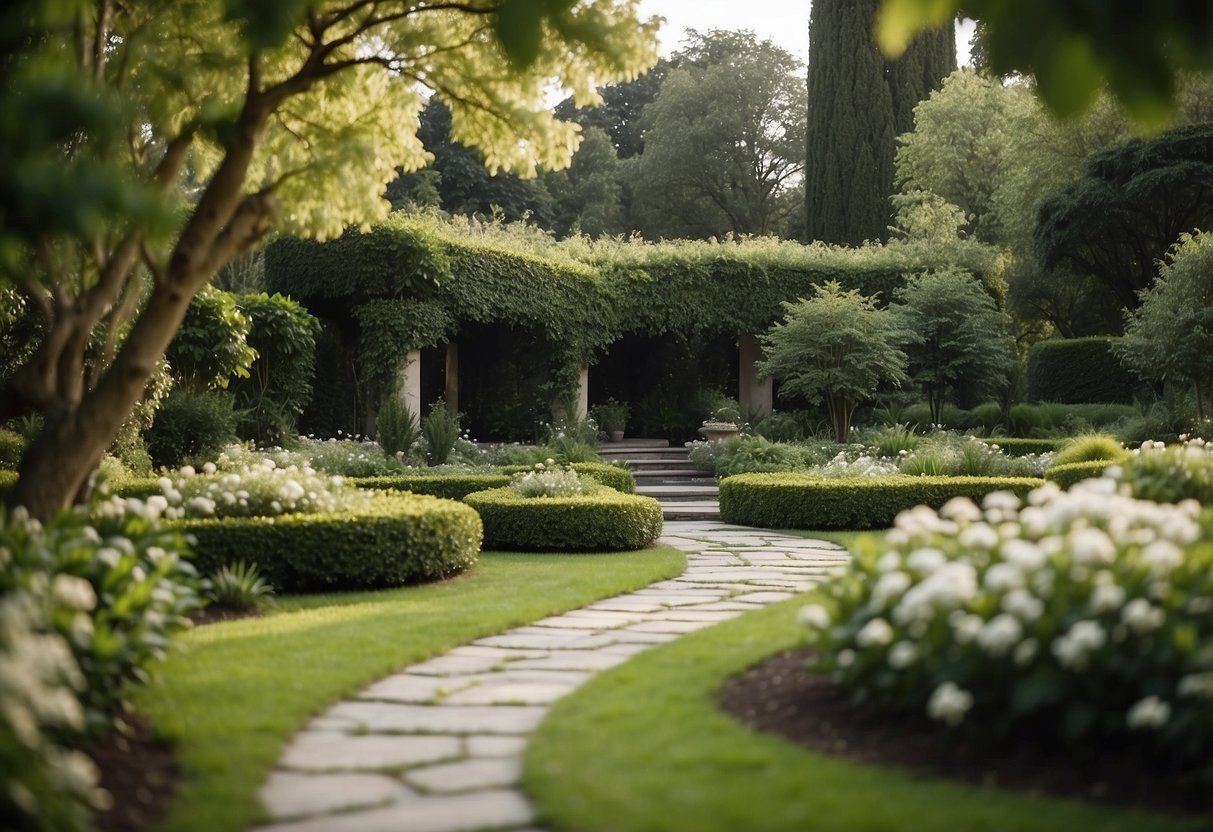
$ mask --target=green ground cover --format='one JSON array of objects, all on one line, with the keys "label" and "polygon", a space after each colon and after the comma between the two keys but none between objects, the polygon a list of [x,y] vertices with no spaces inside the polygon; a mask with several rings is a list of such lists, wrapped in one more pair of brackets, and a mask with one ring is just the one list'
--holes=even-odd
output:
[{"label": "green ground cover", "polygon": [[756,733],[724,714],[716,705],[717,692],[726,680],[767,656],[799,644],[801,631],[794,618],[804,598],[791,600],[708,629],[647,652],[599,676],[556,704],[527,747],[523,784],[536,803],[544,823],[558,832],[678,832],[691,829],[701,832],[785,832],[796,828],[821,832],[919,832],[923,830],[964,830],[968,832],[1177,832],[1209,828],[1206,819],[1183,820],[1138,812],[972,787],[813,753],[772,735]]},{"label": "green ground cover", "polygon": [[164,832],[239,832],[264,819],[255,796],[288,739],[311,717],[329,705],[396,670],[470,641],[680,574],[686,563],[683,553],[665,546],[634,552],[602,554],[546,554],[486,553],[468,574],[443,582],[376,592],[279,598],[274,612],[263,617],[209,625],[183,635],[181,648],[160,668],[158,682],[135,692],[136,707],[151,719],[158,732],[175,741],[185,777]]}]

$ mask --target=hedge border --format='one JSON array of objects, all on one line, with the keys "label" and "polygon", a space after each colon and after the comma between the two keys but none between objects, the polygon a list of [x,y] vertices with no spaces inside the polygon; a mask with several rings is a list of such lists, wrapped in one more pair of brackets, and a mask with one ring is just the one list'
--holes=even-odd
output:
[{"label": "hedge border", "polygon": [[1100,477],[1107,468],[1125,462],[1124,458],[1113,460],[1105,459],[1071,463],[1053,466],[1044,472],[1045,479],[1056,483],[1064,489],[1068,488],[1078,482],[1087,479]]},{"label": "hedge border", "polygon": [[633,494],[626,494],[601,485],[580,495],[564,497],[522,497],[507,487],[490,489],[469,494],[463,501],[478,512],[483,523],[486,547],[530,551],[616,551],[641,549],[661,535],[663,520],[661,505],[654,498]]},{"label": "hedge border", "polygon": [[[507,486],[514,475],[534,469],[531,465],[499,466],[491,472],[449,474],[427,473],[422,469],[418,473],[347,479],[347,484],[366,489],[406,491],[460,501],[470,493]],[[635,481],[630,471],[602,463],[574,463],[570,466],[580,475],[590,476],[600,484],[624,493],[635,493]]]},{"label": "hedge border", "polygon": [[1030,478],[968,477],[918,477],[902,476],[823,478],[805,474],[753,473],[733,476],[722,481],[720,487],[720,511],[723,522],[767,528],[846,529],[887,528],[899,512],[923,504],[937,509],[953,497],[961,496],[978,499],[993,491],[1010,491],[1020,496],[1043,484],[1043,480]]},{"label": "hedge border", "polygon": [[1009,437],[991,437],[980,440],[987,444],[996,445],[1009,455],[1018,456],[1056,452],[1069,440],[1065,438],[1031,438]]},{"label": "hedge border", "polygon": [[211,574],[222,566],[241,560],[254,563],[276,589],[289,592],[323,590],[384,588],[448,577],[476,563],[484,533],[478,514],[459,502],[421,495],[377,491],[365,508],[356,512],[325,514],[294,514],[271,517],[235,517],[176,521],[174,525],[193,537],[194,562],[203,574]]}]

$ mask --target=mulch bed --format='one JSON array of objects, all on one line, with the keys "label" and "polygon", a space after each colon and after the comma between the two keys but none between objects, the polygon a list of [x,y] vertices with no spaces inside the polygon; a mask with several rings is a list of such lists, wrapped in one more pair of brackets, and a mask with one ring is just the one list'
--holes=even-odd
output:
[{"label": "mulch bed", "polygon": [[141,832],[157,825],[168,815],[180,776],[180,770],[171,746],[156,738],[150,725],[142,718],[128,712],[119,716],[116,729],[105,742],[91,750],[90,754],[101,773],[101,786],[112,795],[112,807],[95,815],[98,832]]},{"label": "mulch bed", "polygon": [[920,773],[1009,790],[1081,799],[1098,804],[1132,807],[1171,814],[1213,813],[1213,791],[1206,785],[1182,783],[1176,773],[1143,766],[1140,755],[1124,748],[1087,756],[1072,754],[1041,737],[1023,736],[1014,744],[969,743],[951,736],[925,716],[891,717],[872,707],[851,704],[843,690],[822,677],[809,674],[804,668],[810,653],[804,649],[777,654],[729,682],[720,693],[721,706],[729,714],[753,729],[775,734],[810,749],[864,763],[894,766]]}]

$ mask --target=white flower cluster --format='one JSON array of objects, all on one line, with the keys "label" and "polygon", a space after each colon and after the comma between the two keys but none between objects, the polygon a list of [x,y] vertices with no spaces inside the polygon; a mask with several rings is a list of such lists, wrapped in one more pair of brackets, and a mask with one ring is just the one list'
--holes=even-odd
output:
[{"label": "white flower cluster", "polygon": [[208,462],[200,475],[189,465],[177,471],[175,477],[163,476],[158,480],[163,494],[149,498],[147,506],[156,505],[167,518],[245,516],[272,516],[291,513],[328,513],[354,510],[370,498],[366,493],[345,485],[343,476],[323,476],[309,466],[279,468],[271,458],[261,458],[237,470],[219,472],[214,464]]},{"label": "white flower cluster", "polygon": [[529,498],[546,497],[564,497],[582,494],[584,490],[583,483],[575,470],[556,465],[553,459],[547,459],[545,463],[536,463],[533,470],[514,476],[508,487],[518,495]]},{"label": "white flower cluster", "polygon": [[924,708],[931,717],[954,727],[976,712],[1011,719],[1057,718],[1076,702],[1096,714],[1089,731],[1155,730],[1164,739],[1171,724],[1200,725],[1213,736],[1213,601],[1213,535],[1201,522],[1201,506],[1192,500],[1174,504],[1148,502],[1119,493],[1112,479],[1093,479],[1063,491],[1051,483],[1032,492],[1024,503],[1005,491],[989,495],[980,507],[964,497],[952,500],[937,512],[921,506],[901,514],[879,548],[870,540],[852,571],[822,588],[823,602],[807,608],[800,617],[818,654],[817,666],[846,686],[892,706]]},{"label": "white flower cluster", "polygon": [[849,459],[846,451],[841,451],[824,465],[813,468],[812,472],[820,476],[832,478],[840,477],[886,476],[898,473],[899,469],[896,462],[862,454],[853,460]]}]

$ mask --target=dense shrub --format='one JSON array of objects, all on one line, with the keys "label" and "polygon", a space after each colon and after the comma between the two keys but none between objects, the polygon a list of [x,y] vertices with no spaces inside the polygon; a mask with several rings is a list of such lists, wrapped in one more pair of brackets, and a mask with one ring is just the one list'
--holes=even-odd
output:
[{"label": "dense shrub", "polygon": [[1117,460],[1126,456],[1127,452],[1119,440],[1106,434],[1089,434],[1076,437],[1065,444],[1058,452],[1054,461],[1054,465],[1060,465],[1101,460]]},{"label": "dense shrub", "polygon": [[173,391],[161,404],[151,427],[145,435],[148,453],[156,466],[176,467],[190,460],[216,457],[224,446],[235,440],[239,414],[234,408],[234,400],[231,394],[223,391],[194,391],[183,388]]},{"label": "dense shrub", "polygon": [[420,427],[417,416],[408,405],[396,395],[389,395],[383,400],[376,418],[377,442],[386,454],[394,456],[398,454],[407,455],[417,443],[421,436]]},{"label": "dense shrub", "polygon": [[571,497],[584,493],[583,482],[575,470],[553,464],[548,466],[540,463],[532,470],[517,474],[512,477],[508,487],[516,495],[527,498],[550,497]]},{"label": "dense shrub", "polygon": [[448,460],[460,434],[459,415],[448,413],[444,400],[440,398],[431,407],[429,414],[422,419],[421,431],[425,441],[427,462],[434,466],[445,464]]},{"label": "dense shrub", "polygon": [[199,569],[207,574],[242,560],[254,565],[275,588],[289,592],[316,590],[379,588],[447,577],[473,565],[480,549],[482,529],[475,512],[456,502],[412,494],[376,493],[359,511],[328,514],[293,514],[274,517],[232,517],[213,520],[183,520],[176,525],[196,538],[195,559]]},{"label": "dense shrub", "polygon": [[1161,443],[1147,443],[1122,462],[1114,478],[1124,484],[1132,495],[1140,499],[1174,503],[1191,498],[1207,506],[1213,506],[1213,446],[1199,438],[1180,445],[1160,447]]},{"label": "dense shrub", "polygon": [[532,551],[616,551],[642,548],[658,537],[662,529],[662,509],[655,499],[633,494],[624,494],[603,486],[587,486],[581,495],[562,497],[522,497],[507,487],[475,492],[464,498],[465,503],[476,510],[484,523],[486,548]]},{"label": "dense shrub", "polygon": [[250,322],[246,343],[258,354],[248,369],[247,378],[238,378],[230,385],[242,414],[240,429],[243,435],[260,443],[280,442],[295,433],[299,416],[310,399],[315,363],[315,347],[320,328],[319,321],[297,302],[281,295],[261,293],[236,296],[236,305]]},{"label": "dense shrub", "polygon": [[826,479],[806,474],[743,474],[723,480],[720,486],[720,513],[725,522],[769,528],[842,529],[884,528],[890,525],[899,512],[920,504],[938,507],[957,496],[978,497],[1001,489],[1023,495],[1042,482],[1033,478],[895,476],[839,478]]},{"label": "dense shrub", "polygon": [[11,430],[0,428],[0,470],[16,470],[19,466],[27,444],[25,439],[18,433]]},{"label": "dense shrub", "polygon": [[206,589],[206,594],[210,601],[217,606],[235,610],[258,610],[268,603],[274,593],[274,588],[261,575],[255,564],[248,564],[243,561],[238,561],[234,564],[226,565],[209,577],[209,585]]},{"label": "dense shrub", "polygon": [[710,470],[718,477],[726,477],[742,473],[802,470],[817,464],[823,464],[833,458],[843,446],[832,443],[815,443],[810,445],[773,442],[763,437],[741,434],[718,441],[701,441],[689,443],[691,461],[703,469]]},{"label": "dense shrub", "polygon": [[802,609],[817,670],[828,673],[854,697],[898,714],[915,710],[963,732],[969,741],[1000,744],[1021,734],[1057,738],[1059,751],[1076,746],[1091,749],[1127,744],[1166,766],[1207,765],[1213,730],[1213,622],[1213,547],[1208,529],[1201,529],[1198,504],[1164,505],[1117,495],[1114,481],[1093,480],[1064,492],[1051,483],[1028,494],[1026,507],[1010,493],[990,494],[981,509],[965,498],[950,501],[938,512],[921,507],[902,514],[881,543],[861,544],[853,568],[821,589],[824,604]]},{"label": "dense shrub", "polygon": [[1058,484],[1063,489],[1068,488],[1076,483],[1089,478],[1098,478],[1110,467],[1117,463],[1113,460],[1105,459],[1059,465],[1048,468],[1044,473],[1045,479]]},{"label": "dense shrub", "polygon": [[207,286],[191,299],[185,317],[169,345],[165,356],[181,386],[197,391],[218,387],[226,387],[233,376],[247,377],[257,353],[247,342],[251,325],[247,316],[238,308],[235,295]]},{"label": "dense shrub", "polygon": [[1137,416],[1137,411],[1132,405],[1110,404],[1067,404],[1049,403],[1031,404],[1021,403],[1012,407],[1010,413],[1010,429],[1015,436],[1026,437],[1071,436],[1086,432],[1097,431],[1117,432],[1118,425]]},{"label": "dense shrub", "polygon": [[270,517],[283,514],[329,514],[359,511],[366,503],[369,495],[346,484],[343,477],[322,475],[309,467],[277,467],[270,459],[262,459],[252,464],[221,472],[212,464],[206,464],[201,476],[190,466],[158,480],[167,507],[165,511],[167,517]]},{"label": "dense shrub", "polygon": [[1108,337],[1089,337],[1085,338],[1048,340],[1037,343],[1029,349],[1027,363],[1027,398],[1030,402],[1081,403],[1130,403],[1139,384],[1134,374],[1123,365],[1114,351],[1120,339]]},{"label": "dense shrub", "polygon": [[[394,475],[351,479],[350,484],[361,488],[406,491],[459,500],[471,492],[507,486],[512,476],[533,469],[533,466],[514,466],[503,466],[489,470],[425,469]],[[624,493],[635,493],[635,479],[628,470],[601,463],[575,463],[571,466],[578,474],[592,477],[601,484]]]},{"label": "dense shrub", "polygon": [[[930,406],[925,403],[919,403],[905,408],[899,412],[900,419],[910,426],[922,430],[926,429],[932,425]],[[955,430],[966,429],[969,425],[969,417],[967,412],[952,404],[944,404],[941,410],[941,416],[938,425],[944,429]]]}]

